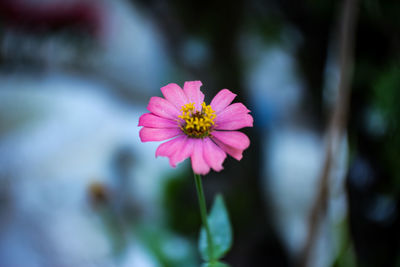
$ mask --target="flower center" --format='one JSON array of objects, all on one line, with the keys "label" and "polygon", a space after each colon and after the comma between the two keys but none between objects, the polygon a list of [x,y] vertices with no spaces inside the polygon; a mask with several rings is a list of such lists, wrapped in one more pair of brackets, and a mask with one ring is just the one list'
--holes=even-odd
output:
[{"label": "flower center", "polygon": [[211,130],[214,124],[214,120],[216,116],[215,112],[210,105],[206,105],[203,101],[202,105],[202,110],[198,112],[195,108],[194,103],[185,104],[181,109],[182,115],[177,116],[183,120],[180,126],[184,133],[190,137],[197,138],[201,138],[209,136]]}]

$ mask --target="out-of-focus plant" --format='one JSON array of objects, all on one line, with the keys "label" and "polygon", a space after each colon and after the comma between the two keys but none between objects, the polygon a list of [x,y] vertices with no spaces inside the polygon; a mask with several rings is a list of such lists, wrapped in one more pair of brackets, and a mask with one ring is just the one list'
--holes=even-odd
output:
[{"label": "out-of-focus plant", "polygon": [[383,145],[385,153],[382,156],[388,164],[391,172],[395,177],[395,181],[392,181],[388,188],[395,188],[396,192],[400,194],[400,172],[398,167],[398,163],[400,159],[400,153],[398,148],[400,147],[399,128],[400,130],[399,122],[400,106],[397,101],[400,97],[399,87],[400,89],[400,69],[397,65],[393,67],[390,67],[379,76],[374,86],[375,101],[374,105],[378,113],[378,118],[375,119],[380,121],[380,125],[376,125],[377,131],[381,130],[385,130],[384,134]]}]

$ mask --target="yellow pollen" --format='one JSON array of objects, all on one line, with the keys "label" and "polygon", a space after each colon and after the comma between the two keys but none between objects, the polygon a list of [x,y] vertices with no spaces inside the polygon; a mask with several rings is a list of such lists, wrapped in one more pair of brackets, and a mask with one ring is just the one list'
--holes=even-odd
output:
[{"label": "yellow pollen", "polygon": [[211,107],[210,105],[207,105],[203,102],[201,105],[202,108],[201,111],[197,111],[195,107],[195,103],[189,103],[184,105],[181,109],[182,115],[177,116],[183,120],[178,122],[180,126],[184,133],[190,137],[197,138],[203,138],[209,136],[211,130],[214,125],[214,120],[216,117],[215,111]]}]

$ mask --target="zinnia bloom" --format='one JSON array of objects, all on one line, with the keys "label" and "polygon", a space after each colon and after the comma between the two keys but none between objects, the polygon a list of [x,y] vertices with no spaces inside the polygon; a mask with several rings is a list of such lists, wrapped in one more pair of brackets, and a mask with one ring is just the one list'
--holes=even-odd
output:
[{"label": "zinnia bloom", "polygon": [[169,158],[170,166],[174,166],[190,156],[194,173],[205,175],[212,169],[218,171],[223,169],[222,164],[228,154],[237,160],[241,160],[243,151],[249,147],[250,141],[246,135],[236,130],[253,126],[253,119],[248,110],[242,103],[230,104],[237,95],[226,89],[221,90],[207,106],[203,101],[205,96],[200,89],[202,83],[198,81],[189,81],[184,84],[183,90],[176,84],[172,83],[160,88],[165,98],[157,97],[152,97],[147,107],[150,112],[142,115],[139,120],[139,126],[143,126],[139,133],[141,142],[170,140],[161,144],[156,151],[156,156],[164,156]]}]

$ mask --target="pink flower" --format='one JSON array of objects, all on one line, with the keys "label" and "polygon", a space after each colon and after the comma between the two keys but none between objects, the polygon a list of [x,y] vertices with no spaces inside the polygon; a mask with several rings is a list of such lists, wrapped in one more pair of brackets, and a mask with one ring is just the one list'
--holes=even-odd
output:
[{"label": "pink flower", "polygon": [[195,173],[205,175],[212,169],[219,172],[223,169],[222,164],[228,154],[237,160],[241,160],[243,151],[249,147],[250,141],[246,135],[236,130],[253,126],[253,119],[248,110],[242,103],[231,104],[236,95],[227,89],[221,90],[207,106],[203,101],[205,96],[200,89],[202,83],[198,81],[187,81],[184,85],[183,91],[177,84],[172,83],[160,88],[165,98],[157,97],[152,97],[147,107],[150,112],[142,115],[139,119],[139,126],[143,126],[139,133],[141,142],[170,140],[161,144],[156,151],[156,156],[164,156],[169,158],[170,165],[174,167],[180,162],[189,157],[191,158],[192,168]]}]

